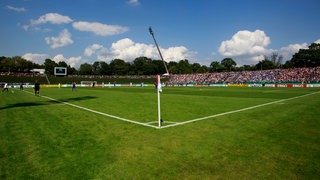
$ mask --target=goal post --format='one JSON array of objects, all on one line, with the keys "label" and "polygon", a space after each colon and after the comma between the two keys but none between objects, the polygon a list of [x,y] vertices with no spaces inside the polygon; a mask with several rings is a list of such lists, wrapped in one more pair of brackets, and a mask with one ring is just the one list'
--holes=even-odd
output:
[{"label": "goal post", "polygon": [[97,85],[97,81],[81,81],[81,86],[84,87],[92,87],[96,85]]}]

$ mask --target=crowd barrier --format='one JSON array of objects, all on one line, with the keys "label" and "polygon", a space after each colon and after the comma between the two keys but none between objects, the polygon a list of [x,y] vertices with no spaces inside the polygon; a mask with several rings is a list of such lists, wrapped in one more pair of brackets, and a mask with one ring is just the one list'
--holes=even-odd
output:
[{"label": "crowd barrier", "polygon": [[[219,84],[200,84],[202,85],[196,84],[179,84],[170,85],[162,84],[162,87],[214,87],[262,87],[262,84],[258,83],[254,84],[228,84],[223,83]],[[280,84],[274,83],[268,83],[263,87],[274,88],[318,88],[320,87],[320,83],[303,83],[299,84],[289,83]],[[136,84],[130,83],[132,84],[96,84],[95,87],[141,87],[154,86],[154,84],[142,84],[140,83]],[[39,87],[44,88],[61,88],[72,87],[72,84],[43,84]],[[31,84],[26,84],[22,87],[27,88],[32,88],[35,86]],[[93,86],[87,84],[85,85],[78,84],[76,87],[91,87]],[[12,86],[8,86],[11,88],[20,88],[20,85],[16,84]]]}]

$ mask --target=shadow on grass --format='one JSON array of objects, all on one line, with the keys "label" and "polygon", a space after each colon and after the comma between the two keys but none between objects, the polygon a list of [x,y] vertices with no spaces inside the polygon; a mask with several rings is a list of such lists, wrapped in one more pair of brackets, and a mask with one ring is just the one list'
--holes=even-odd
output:
[{"label": "shadow on grass", "polygon": [[[35,106],[48,105],[47,103],[33,102],[24,102],[22,103],[18,103],[10,104],[4,107],[0,107],[0,110],[9,109],[9,108],[26,107]],[[43,102],[47,102],[53,104],[57,104],[63,102],[71,102],[85,100],[98,98],[94,96],[82,96],[84,97],[69,98],[65,99],[61,99],[45,101]]]},{"label": "shadow on grass", "polygon": [[77,97],[73,98],[61,99],[51,100],[47,102],[56,103],[67,102],[71,102],[85,100],[94,99],[98,97],[92,96],[84,96],[82,97]]},{"label": "shadow on grass", "polygon": [[8,106],[4,107],[0,107],[0,110],[11,108],[19,107],[23,107],[36,106],[45,105],[44,103],[32,102],[23,102],[25,103],[21,103],[9,104]]}]

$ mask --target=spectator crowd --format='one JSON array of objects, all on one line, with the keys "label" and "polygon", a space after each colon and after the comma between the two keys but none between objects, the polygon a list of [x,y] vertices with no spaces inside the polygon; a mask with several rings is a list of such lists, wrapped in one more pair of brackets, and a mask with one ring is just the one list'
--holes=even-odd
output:
[{"label": "spectator crowd", "polygon": [[278,69],[255,71],[250,71],[228,72],[201,73],[199,74],[177,74],[172,76],[167,83],[170,84],[204,84],[227,83],[258,83],[262,81],[273,83],[293,83],[297,82],[301,83],[320,82],[320,67],[314,67],[312,68],[302,68],[282,69]]},{"label": "spectator crowd", "polygon": [[[295,82],[304,83],[320,83],[320,66],[318,67],[301,68],[283,69],[262,70],[254,71],[244,71],[222,72],[205,73],[185,74],[176,74],[169,76],[167,84],[207,84],[228,83],[232,83],[236,84],[243,83],[259,83],[262,81],[269,83],[297,83]],[[82,78],[89,78],[93,79],[108,78],[120,78],[137,79],[146,78],[150,79],[155,78],[155,75],[130,75],[126,76],[110,75],[68,75],[67,77],[71,78],[75,77]],[[39,76],[41,74],[29,73],[0,72],[0,76],[31,77]]]}]

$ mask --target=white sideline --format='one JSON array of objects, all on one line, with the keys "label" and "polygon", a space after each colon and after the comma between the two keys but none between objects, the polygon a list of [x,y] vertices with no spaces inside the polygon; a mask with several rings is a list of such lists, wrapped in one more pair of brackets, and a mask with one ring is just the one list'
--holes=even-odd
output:
[{"label": "white sideline", "polygon": [[[41,97],[55,101],[61,103],[74,107],[85,110],[91,112],[109,117],[127,122],[144,126],[160,129],[171,127],[182,125],[190,123],[207,119],[225,115],[235,113],[252,109],[269,105],[286,101],[294,99],[300,98],[311,95],[319,93],[320,91],[316,91],[318,92],[315,92],[303,95],[275,101],[258,105],[240,109],[226,112],[209,116],[198,118],[182,122],[170,122],[171,124],[163,126],[160,127],[162,128],[157,127],[159,126],[149,125],[153,122],[143,123],[116,116],[104,113],[94,110],[80,106],[65,102],[49,97],[45,96],[39,96]],[[26,91],[24,91],[30,94],[34,94],[33,93]]]},{"label": "white sideline", "polygon": [[318,91],[316,92],[315,92],[303,95],[290,98],[279,100],[263,104],[258,105],[245,108],[232,111],[222,113],[213,115],[200,118],[198,118],[191,120],[186,121],[177,123],[175,124],[171,124],[166,126],[160,127],[162,128],[166,128],[181,125],[190,123],[194,122],[211,118],[225,115],[235,113],[252,109],[256,108],[273,104],[286,101],[303,97],[318,93],[320,92]]},{"label": "white sideline", "polygon": [[[112,115],[104,113],[94,110],[80,106],[65,102],[59,100],[46,96],[39,96],[41,97],[55,101],[61,103],[74,107],[81,109],[98,114],[102,115],[116,119],[132,123],[137,124],[144,126],[155,128],[159,128],[157,126],[149,125],[151,124],[143,123],[127,119]],[[25,91],[28,93],[33,94],[33,93]]]}]

